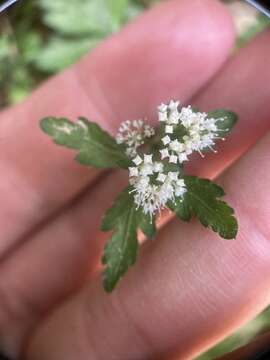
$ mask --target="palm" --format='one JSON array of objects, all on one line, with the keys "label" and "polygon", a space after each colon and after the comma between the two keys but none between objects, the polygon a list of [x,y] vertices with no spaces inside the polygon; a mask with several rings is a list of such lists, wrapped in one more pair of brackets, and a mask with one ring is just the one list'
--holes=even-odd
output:
[{"label": "palm", "polygon": [[[241,120],[231,139],[223,144],[219,154],[202,163],[196,159],[191,170],[202,176],[213,177],[218,175],[269,130],[268,84],[270,80],[270,71],[267,67],[270,53],[269,34],[262,35],[227,63],[213,81],[198,96],[194,96],[224,63],[231,49],[233,38],[230,19],[220,4],[212,0],[198,1],[185,0],[180,3],[174,0],[157,8],[102,46],[74,67],[53,79],[37,91],[26,103],[1,114],[1,202],[0,217],[2,233],[1,247],[0,320],[2,348],[12,355],[22,350],[32,328],[38,325],[47,310],[58,307],[32,342],[29,359],[74,359],[78,353],[81,360],[90,358],[107,359],[113,354],[117,359],[157,357],[177,348],[180,358],[188,359],[225,335],[261,309],[269,302],[270,259],[268,214],[269,210],[269,135],[220,178],[236,210],[240,223],[240,234],[236,242],[225,242],[196,224],[189,226],[174,220],[165,226],[156,241],[143,247],[138,265],[132,269],[113,295],[107,296],[101,288],[99,279],[95,275],[104,237],[99,231],[100,218],[126,180],[122,173],[105,174],[76,165],[70,152],[52,145],[37,127],[37,120],[46,115],[86,116],[101,123],[107,130],[114,131],[120,121],[147,115],[151,120],[157,103],[175,98],[194,103],[202,108],[229,107],[240,114]],[[84,289],[63,305],[56,305],[84,283]]]}]

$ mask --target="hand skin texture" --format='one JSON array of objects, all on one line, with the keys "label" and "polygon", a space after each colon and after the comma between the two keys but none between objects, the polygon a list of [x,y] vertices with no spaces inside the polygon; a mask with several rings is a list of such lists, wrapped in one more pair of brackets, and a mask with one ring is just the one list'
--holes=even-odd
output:
[{"label": "hand skin texture", "polygon": [[[264,308],[270,302],[270,132],[270,65],[270,31],[262,34],[235,55],[231,55],[234,42],[234,31],[231,18],[222,4],[215,0],[171,0],[155,7],[118,34],[108,40],[74,66],[51,79],[37,90],[24,103],[0,113],[0,151],[1,193],[0,216],[1,235],[0,250],[0,349],[15,358],[20,356],[27,360],[106,360],[191,359],[239,327]],[[120,121],[147,116],[153,123],[157,105],[172,98],[199,106],[204,110],[227,106],[240,114],[240,120],[229,140],[221,144],[217,155],[208,154],[205,160],[195,159],[189,171],[201,176],[218,179],[228,194],[227,200],[235,208],[240,225],[237,241],[224,241],[195,221],[192,225],[173,219],[162,228],[156,240],[142,245],[138,262],[125,277],[112,295],[106,295],[101,286],[98,262],[104,242],[108,235],[100,233],[99,227],[102,214],[127,181],[122,172],[103,173],[74,163],[72,151],[56,146],[39,130],[39,119],[47,115],[74,117],[83,115],[99,123],[109,131],[115,132]]]}]

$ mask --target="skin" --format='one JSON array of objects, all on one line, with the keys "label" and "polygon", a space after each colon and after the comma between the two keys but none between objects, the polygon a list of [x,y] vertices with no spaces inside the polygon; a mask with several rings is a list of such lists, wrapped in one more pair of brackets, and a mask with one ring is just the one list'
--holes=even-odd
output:
[{"label": "skin", "polygon": [[[234,31],[231,18],[222,5],[216,0],[172,0],[156,7],[103,44],[79,63],[50,80],[33,93],[25,102],[0,114],[0,148],[1,194],[0,217],[1,234],[0,253],[0,348],[11,356],[16,357],[20,354],[27,360],[152,359],[191,359],[236,329],[264,308],[270,302],[270,194],[269,190],[270,174],[270,133],[269,82],[270,32],[263,33],[236,55],[231,56],[234,39]],[[55,145],[39,130],[38,119],[48,115],[74,117],[83,115],[98,122],[113,134],[122,120],[147,116],[154,124],[156,105],[172,98],[197,105],[206,110],[221,107],[231,108],[240,115],[240,121],[227,143],[220,144],[218,155],[208,154],[206,160],[195,159],[188,171],[201,176],[218,179],[228,194],[226,200],[235,208],[240,225],[237,241],[224,241],[195,221],[190,225],[173,218],[161,230],[156,240],[142,245],[138,263],[130,270],[112,295],[105,294],[101,286],[98,262],[104,242],[109,235],[99,232],[100,218],[127,181],[122,172],[102,172],[80,166],[73,161],[73,152]]]}]

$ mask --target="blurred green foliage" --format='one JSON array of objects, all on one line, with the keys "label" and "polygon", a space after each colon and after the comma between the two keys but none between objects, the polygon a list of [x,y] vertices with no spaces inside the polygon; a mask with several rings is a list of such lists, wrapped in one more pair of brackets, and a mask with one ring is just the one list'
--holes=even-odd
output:
[{"label": "blurred green foliage", "polygon": [[1,33],[0,46],[0,107],[19,101],[24,98],[35,85],[48,76],[63,69],[72,64],[109,35],[117,31],[125,24],[140,13],[155,0],[68,0],[56,0],[52,1],[42,0],[23,0],[13,7],[1,17],[0,28]]},{"label": "blurred green foliage", "polygon": [[[162,0],[56,0],[52,1],[44,0],[21,0],[0,17],[0,30],[1,34],[0,43],[0,107],[18,102],[24,98],[40,81],[72,64],[110,34],[116,32],[124,25],[154,3]],[[240,47],[255,34],[267,25],[266,17],[258,16],[257,20],[244,33],[239,35],[238,44]],[[232,0],[223,0],[228,3],[232,3]]]},{"label": "blurred green foliage", "polygon": [[35,60],[35,64],[38,69],[45,72],[56,72],[73,63],[80,57],[94,47],[101,41],[109,35],[117,31],[134,16],[143,10],[143,6],[129,0],[79,0],[69,0],[68,2],[64,0],[58,0],[51,2],[44,0],[37,0],[43,15],[43,22],[49,29],[53,30],[53,34],[49,38],[46,44],[41,50]]},{"label": "blurred green foliage", "polygon": [[270,331],[270,307],[254,319],[248,323],[232,335],[208,351],[195,359],[198,360],[213,360],[226,354],[245,345],[254,339],[258,335],[266,331]]},{"label": "blurred green foliage", "polygon": [[[52,0],[22,0],[5,14],[0,16],[0,107],[15,103],[22,100],[36,85],[49,76],[63,69],[76,61],[109,35],[117,31],[124,25],[154,3],[162,0]],[[264,313],[205,354],[198,358],[198,360],[211,360],[246,343],[255,335],[270,328],[270,309],[267,309]],[[254,21],[238,37],[237,46],[241,47],[252,37],[267,26],[270,22],[263,16],[257,15]],[[234,0],[223,0],[230,5]]]},{"label": "blurred green foliage", "polygon": [[265,16],[261,14],[258,14],[257,19],[258,20],[248,28],[247,31],[244,32],[238,37],[237,42],[237,46],[240,47],[244,46],[246,43],[258,33],[259,33],[265,29],[270,24],[270,20]]}]

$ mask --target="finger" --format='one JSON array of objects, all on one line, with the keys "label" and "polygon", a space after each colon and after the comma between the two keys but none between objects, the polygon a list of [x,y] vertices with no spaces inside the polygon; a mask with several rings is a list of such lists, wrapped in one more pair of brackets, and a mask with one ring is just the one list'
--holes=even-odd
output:
[{"label": "finger", "polygon": [[0,211],[0,224],[3,230],[0,245],[0,254],[7,250],[42,220],[65,204],[92,181],[98,173],[75,164],[72,152],[55,146],[41,132],[37,124],[41,117],[50,115],[75,117],[82,114],[98,122],[108,130],[115,131],[119,121],[144,115],[152,115],[157,104],[177,94],[180,98],[185,99],[192,95],[214,74],[224,61],[230,50],[233,40],[233,33],[231,19],[221,4],[213,0],[200,1],[196,0],[184,0],[180,2],[175,0],[158,6],[99,47],[77,65],[71,68],[49,81],[38,90],[23,104],[4,112],[1,116],[0,127],[1,138],[0,147],[0,172],[6,175],[1,178],[2,204]]},{"label": "finger", "polygon": [[[116,193],[124,187],[125,180],[122,175],[116,174],[101,182],[97,188],[95,196],[91,190],[76,207],[68,210],[66,215],[60,217],[53,224],[34,236],[28,244],[15,254],[2,271],[9,284],[13,284],[10,290],[6,282],[2,286],[7,293],[13,293],[20,283],[19,293],[23,293],[23,302],[30,301],[40,312],[74,288],[92,259],[98,259],[100,248],[105,237],[101,237],[98,229],[101,216],[110,204]],[[219,75],[205,90],[205,94],[209,94],[207,105],[207,95],[202,94],[196,99],[196,103],[204,108],[211,108],[212,102],[216,106],[222,107],[222,92],[224,88],[231,97],[226,96],[226,106],[233,109],[236,107],[241,120],[236,130],[238,138],[233,133],[234,141],[228,140],[229,147],[222,147],[216,163],[213,158],[206,160],[195,167],[197,171],[207,177],[211,177],[221,171],[221,163],[225,167],[239,156],[239,150],[238,146],[240,141],[242,151],[246,150],[259,136],[269,128],[269,109],[261,105],[267,102],[269,93],[267,87],[262,85],[270,76],[270,72],[259,73],[257,69],[264,68],[265,58],[270,54],[269,39],[269,32],[258,38],[238,54],[227,64]],[[22,314],[20,309],[15,308],[13,312],[14,321],[10,321],[8,316],[5,321],[8,325],[4,326],[6,334],[15,334],[14,329],[21,329],[13,338],[12,344],[20,344],[31,326],[38,320],[40,313],[33,313],[30,308]],[[248,98],[248,90],[254,83],[261,89],[260,97]],[[227,83],[227,78],[231,78],[237,72],[241,80],[236,87],[233,82]],[[235,101],[243,96],[247,98],[249,106],[244,103],[238,105]],[[70,224],[75,224],[80,231],[77,236],[73,235],[75,230],[70,231]],[[34,257],[36,261],[33,265],[34,271],[29,272],[28,265]],[[246,74],[247,63],[250,71],[244,77],[241,73],[242,68]],[[44,285],[49,279],[50,284],[49,291]],[[68,249],[65,253],[65,261],[63,261],[63,249]],[[216,82],[221,90],[217,90]],[[60,286],[60,278],[64,279]],[[20,297],[16,291],[16,299]],[[69,279],[64,275],[70,274]],[[258,54],[255,58],[252,53]],[[72,217],[77,221],[71,221]],[[252,64],[249,59],[253,59]],[[260,123],[256,119],[261,119]],[[51,243],[56,245],[51,247]],[[44,271],[47,266],[48,270]]]},{"label": "finger", "polygon": [[228,200],[236,209],[240,225],[238,240],[229,242],[222,240],[196,223],[180,225],[179,220],[174,220],[159,234],[159,239],[144,246],[138,263],[128,274],[114,293],[110,297],[102,291],[99,279],[55,312],[37,333],[30,347],[28,359],[35,359],[68,360],[78,357],[82,360],[91,358],[106,359],[110,358],[125,359],[142,359],[155,358],[177,351],[180,359],[191,359],[228,334],[268,304],[270,300],[270,226],[268,219],[270,195],[268,185],[270,180],[269,159],[270,134],[220,179],[229,195]]},{"label": "finger", "polygon": [[192,101],[192,105],[198,106],[206,111],[221,108],[227,108],[232,110],[239,114],[240,120],[235,128],[226,141],[218,143],[218,149],[222,157],[212,153],[207,154],[207,164],[200,156],[192,162],[189,168],[190,172],[197,174],[203,177],[214,177],[219,175],[225,168],[229,166],[261,138],[270,129],[269,112],[269,91],[270,73],[268,63],[268,58],[270,54],[269,39],[270,41],[270,31],[268,30],[259,36],[249,44],[236,56],[231,60],[207,87],[207,91],[203,90]]},{"label": "finger", "polygon": [[[20,248],[7,263],[5,267],[7,273],[11,273],[16,280],[26,277],[30,280],[38,272],[40,284],[28,288],[35,288],[36,292],[31,290],[31,297],[35,298],[39,288],[47,280],[48,273],[54,274],[58,273],[61,278],[65,273],[74,274],[81,274],[81,270],[90,265],[87,254],[91,242],[91,257],[98,259],[100,248],[106,235],[99,233],[100,219],[115,197],[127,184],[127,176],[125,172],[115,172],[98,183],[94,190],[90,189],[76,202],[76,206],[72,206],[55,219],[53,223],[48,225],[39,232],[33,235],[26,245]],[[247,107],[243,103],[241,107],[234,103],[234,99],[241,97],[242,92],[248,85],[252,87],[253,81],[258,81],[258,76],[254,78],[254,72],[264,64],[264,57],[259,56],[263,52],[266,57],[270,56],[269,33],[259,37],[230,61],[213,83],[209,87],[209,94],[208,103],[221,103],[222,91],[217,91],[213,94],[214,83],[218,82],[220,90],[227,84],[228,68],[233,75],[239,68],[239,62],[243,68],[254,52],[258,54],[250,68],[249,74],[245,77],[240,75],[242,81],[236,88],[233,83],[228,91],[231,96],[231,102],[227,97],[226,101],[229,108],[231,103],[236,106],[241,119],[236,130],[240,138],[235,138],[235,133],[232,134],[233,142],[228,139],[231,147],[222,148],[219,154],[215,155],[219,161],[214,162],[214,158],[208,159],[195,166],[198,173],[212,179],[215,174],[221,171],[221,163],[224,168],[239,156],[238,145],[240,140],[242,152],[250,146],[251,141],[256,142],[263,131],[270,129],[269,119],[270,109],[265,110],[265,107],[259,107],[262,101],[266,101],[269,96],[268,88],[260,85],[261,91],[261,98],[248,99],[254,105]],[[60,293],[65,296],[57,282],[58,291],[52,292],[47,291],[47,296],[43,294],[40,298],[46,305],[54,301],[54,297]],[[72,244],[70,254],[65,256],[66,263],[73,266],[58,266],[61,262],[63,249],[70,247],[66,244]],[[38,271],[29,272],[26,265],[35,257]],[[85,263],[80,256],[75,256],[77,247],[86,254]],[[270,70],[260,76],[261,85],[268,77],[270,83]],[[48,264],[48,260],[50,265],[43,279],[43,270],[38,264]],[[200,100],[207,108],[206,97],[203,93],[201,99],[197,97],[196,101],[200,106]],[[262,125],[258,126],[258,121],[255,129],[251,119],[262,119]],[[27,319],[32,319],[28,313],[23,324],[27,325]],[[44,239],[50,239],[56,245],[51,248],[50,241]],[[253,129],[252,140],[249,127]],[[74,229],[70,232],[70,225],[74,225]],[[76,237],[76,227],[79,229]],[[204,92],[208,94],[208,87]],[[237,150],[231,152],[231,148]],[[23,287],[24,282],[20,281]],[[89,242],[84,240],[89,238]],[[216,165],[217,169],[212,165]]]},{"label": "finger", "polygon": [[[102,50],[97,51],[98,54],[88,60],[89,64],[93,64],[93,69],[105,67],[105,59],[102,63],[102,54],[107,54],[106,59],[110,54],[116,70],[121,68],[125,65],[127,71],[130,60],[128,53],[132,54],[131,68],[135,66],[134,62],[136,53],[138,55],[147,47],[149,51],[144,55],[143,62],[148,69],[154,64],[157,68],[160,61],[162,63],[159,72],[153,75],[149,74],[144,74],[142,83],[130,84],[131,88],[129,91],[121,91],[121,85],[117,92],[119,97],[129,96],[136,97],[136,111],[141,111],[142,107],[139,97],[141,92],[141,88],[148,86],[147,82],[153,84],[155,80],[167,85],[166,89],[163,87],[164,96],[171,97],[176,90],[180,92],[181,96],[184,98],[196,91],[199,87],[222,62],[221,58],[225,58],[229,50],[229,45],[232,41],[232,33],[230,20],[222,7],[214,1],[207,1],[202,4],[196,1],[189,2],[183,1],[180,6],[178,2],[175,1],[163,6],[161,10],[156,10],[145,18],[145,20],[141,20],[122,35],[118,37],[117,43],[122,54],[120,61],[113,44],[101,47]],[[56,95],[57,90],[53,90],[54,87],[59,88],[60,85],[66,90],[68,84],[64,84],[63,81],[70,81],[71,71],[68,71],[64,76],[62,75],[44,87],[29,101],[24,105],[15,111],[15,112],[20,110],[23,116],[28,108],[30,113],[30,105],[34,102],[40,105],[31,110],[31,121],[34,122],[34,116],[41,116],[46,106]],[[67,160],[63,154],[59,155],[58,151],[52,155],[51,149],[56,147],[51,147],[48,151],[49,157],[63,163],[65,168],[61,167],[62,174],[56,173],[50,168],[52,176],[58,178],[57,184],[65,189],[65,179],[69,178],[69,186],[76,187],[74,182],[69,175],[75,176],[80,185],[84,178],[81,173],[74,168],[70,168],[70,174],[66,173],[67,166],[71,165],[71,158]],[[208,70],[201,75],[201,68],[205,60],[199,55],[193,44],[189,48],[189,54],[185,55],[182,48],[185,44],[183,36],[178,35],[184,32],[185,36],[193,34],[194,44],[198,41],[199,49],[202,41],[207,49],[208,45],[210,58],[208,62],[209,64]],[[153,42],[150,37],[143,35],[144,41],[141,40],[142,35],[138,29],[143,26],[154,31],[155,27],[157,22],[160,30],[160,39],[157,36]],[[189,13],[193,14],[194,18],[198,18],[197,24],[198,28],[203,27],[207,36],[205,37],[200,31],[194,30],[189,21],[178,22],[178,17],[184,16],[190,19]],[[184,80],[184,72],[190,72],[199,73],[196,79],[192,78],[187,78],[185,86],[178,90],[179,73]],[[178,60],[176,60],[180,54],[183,60],[188,56],[195,63],[191,66],[184,61],[181,70],[172,66],[174,64],[178,66]],[[46,188],[46,192],[50,187],[50,194],[46,193],[46,198],[54,197],[57,201],[60,191],[58,186],[57,195],[53,192],[57,190],[51,186],[57,183],[51,179],[49,188]],[[24,212],[19,216],[21,207],[16,202],[16,208],[18,212],[16,215],[17,224],[21,231],[23,230],[20,226],[25,219]],[[148,105],[151,101],[158,104],[160,94],[157,91],[155,86],[155,89],[148,98]],[[33,146],[37,147],[38,153],[43,151],[47,145],[45,147],[44,142],[39,143],[38,133],[36,133],[37,144],[33,135]],[[121,42],[125,43],[128,39],[137,42],[136,51],[133,46],[126,51],[122,47]],[[54,112],[63,111],[70,112],[67,108],[64,109],[63,103],[55,105]],[[143,74],[145,70],[143,63],[138,67],[136,63],[136,69]],[[210,38],[208,32],[212,35],[214,28],[219,30],[219,36],[213,35]],[[129,108],[122,105],[121,110],[124,114],[128,114]],[[36,207],[35,210],[29,208],[27,218],[34,211],[40,215]],[[166,59],[164,59],[164,51],[161,49],[166,42]],[[44,108],[37,100],[43,96]],[[35,223],[39,219],[31,217],[30,221]],[[106,77],[102,75],[102,81],[105,87]],[[108,79],[107,85],[113,86],[112,80]],[[223,27],[228,27],[227,34],[223,33]],[[85,68],[87,60],[85,60],[83,65],[79,65]],[[117,67],[116,57],[121,64]],[[145,112],[151,112],[151,106]],[[170,74],[165,68],[170,67]],[[204,17],[204,21],[200,20],[199,17]],[[65,102],[66,107],[70,102]],[[37,185],[42,185],[38,180]],[[69,188],[69,193],[74,190]],[[131,35],[134,31],[137,35]],[[87,64],[89,73],[91,70]],[[123,86],[126,80],[122,80]],[[25,190],[25,198],[28,192]],[[219,40],[224,39],[222,44]],[[21,125],[26,127],[27,123]],[[125,99],[122,103],[126,104]],[[67,98],[67,94],[65,94],[65,99]],[[13,231],[17,232],[18,228]],[[209,13],[213,14],[209,17]],[[229,39],[225,39],[226,35]],[[50,99],[46,99],[49,95]]]},{"label": "finger", "polygon": [[[111,176],[106,176],[94,191],[89,190],[77,199],[71,207],[42,230],[36,236],[21,247],[8,259],[1,264],[0,269],[1,274],[0,281],[0,330],[0,349],[5,350],[11,357],[17,357],[19,351],[32,328],[38,323],[51,306],[68,296],[90,278],[92,272],[96,269],[102,247],[108,235],[107,233],[100,234],[99,230],[101,219],[104,213],[104,197],[113,200],[115,193],[115,188],[111,186]],[[122,176],[117,182],[117,186],[125,186],[126,178]]]}]

